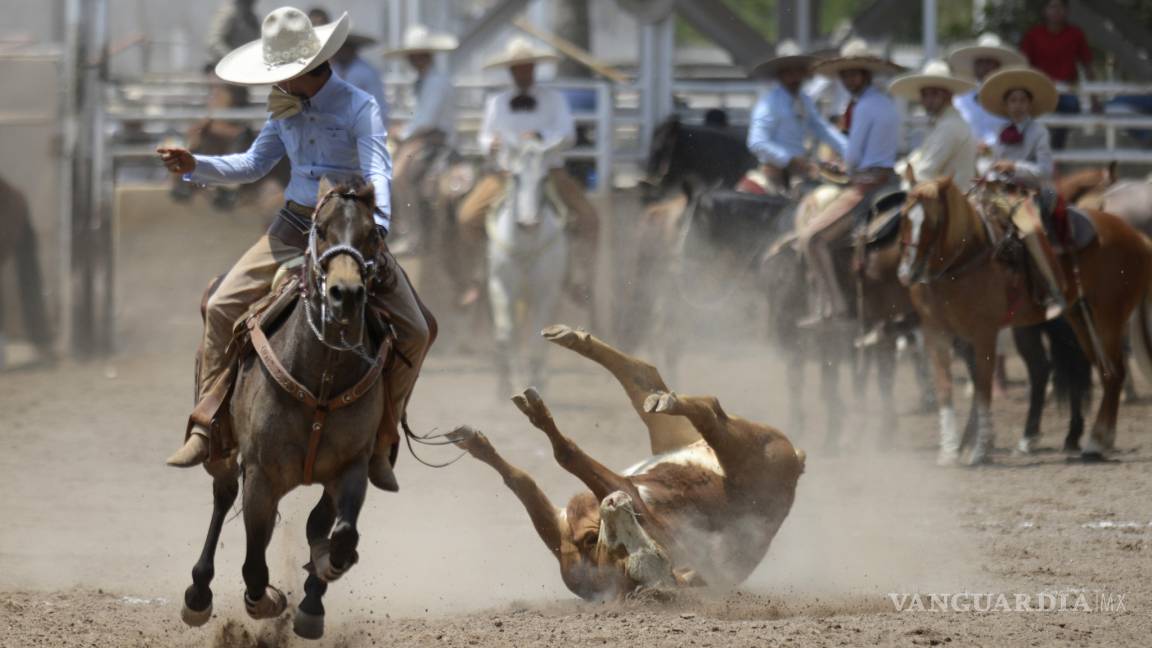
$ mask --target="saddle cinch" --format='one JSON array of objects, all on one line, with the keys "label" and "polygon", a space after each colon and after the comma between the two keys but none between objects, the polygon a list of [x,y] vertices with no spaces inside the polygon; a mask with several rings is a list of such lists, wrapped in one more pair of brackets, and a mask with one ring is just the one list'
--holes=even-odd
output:
[{"label": "saddle cinch", "polygon": [[[258,337],[266,340],[263,332],[275,330],[292,310],[302,293],[302,260],[283,265],[278,272],[271,291],[252,306],[234,325],[232,339],[227,347],[228,369],[206,394],[196,394],[197,405],[190,418],[186,435],[191,433],[193,422],[205,425],[209,432],[209,462],[226,458],[234,452],[237,446],[228,411],[237,372],[241,362],[257,351],[253,338],[253,330],[259,328]],[[381,342],[381,354],[391,354],[392,342],[388,339],[391,328],[387,314],[375,307],[369,308],[368,334]],[[381,422],[381,433],[396,449],[400,441],[394,417],[385,416]],[[206,317],[207,303],[223,279],[221,275],[212,280],[202,298],[200,308],[202,320]],[[199,362],[202,349],[197,349],[196,380],[198,386],[200,369]],[[390,357],[385,363],[385,372],[394,358]]]}]

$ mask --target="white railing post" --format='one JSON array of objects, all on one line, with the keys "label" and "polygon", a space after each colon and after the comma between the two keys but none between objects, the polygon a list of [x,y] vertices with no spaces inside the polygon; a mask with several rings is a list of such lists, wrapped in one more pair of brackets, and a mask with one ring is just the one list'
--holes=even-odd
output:
[{"label": "white railing post", "polygon": [[614,162],[613,157],[615,134],[614,114],[615,110],[613,94],[611,86],[608,82],[600,81],[596,87],[597,116],[596,125],[596,171],[597,183],[595,189],[597,195],[605,196],[609,194],[614,184]]}]

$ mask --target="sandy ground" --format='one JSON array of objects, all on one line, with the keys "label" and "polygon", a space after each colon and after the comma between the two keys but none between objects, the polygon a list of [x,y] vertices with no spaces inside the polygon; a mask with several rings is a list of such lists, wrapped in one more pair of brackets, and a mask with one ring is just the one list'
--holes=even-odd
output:
[{"label": "sandy ground", "polygon": [[[840,454],[821,455],[822,432],[785,430],[811,454],[794,508],[761,567],[738,592],[693,592],[669,602],[583,603],[569,594],[519,504],[490,469],[468,459],[440,471],[421,466],[404,450],[398,468],[400,494],[371,493],[362,520],[361,562],[326,597],[329,634],[321,646],[468,645],[520,646],[587,645],[733,646],[952,645],[957,646],[1148,645],[1152,634],[1152,435],[1149,404],[1124,405],[1117,463],[1099,466],[1068,465],[1058,452],[1064,417],[1053,408],[1046,421],[1043,453],[1028,459],[997,453],[995,465],[973,470],[934,467],[935,417],[911,413],[911,369],[904,363],[899,380],[903,404],[899,430],[876,430],[872,401],[854,402]],[[222,270],[259,231],[253,216],[200,216],[168,206],[125,213],[121,243],[120,352],[108,360],[0,373],[0,517],[0,646],[208,646],[238,648],[307,645],[291,635],[290,622],[256,624],[241,609],[243,529],[238,518],[226,524],[217,563],[215,619],[203,629],[187,629],[179,620],[180,601],[210,516],[210,484],[202,471],[166,469],[161,461],[177,444],[191,394],[191,360],[198,334],[196,299],[206,277]],[[447,340],[430,358],[411,410],[418,427],[446,429],[465,422],[483,429],[507,458],[533,473],[557,502],[580,487],[553,462],[545,440],[496,391],[484,358],[462,354]],[[545,395],[564,430],[606,464],[622,468],[645,455],[646,436],[615,382],[599,368],[557,349],[551,354],[553,377]],[[761,340],[707,334],[695,339],[674,386],[678,391],[717,394],[732,413],[783,426],[787,403],[780,364]],[[317,492],[288,496],[268,555],[274,582],[299,600],[305,559],[304,518]],[[901,594],[960,594],[1025,595],[1034,608],[1044,593],[1067,599],[1065,611],[896,611]],[[1023,389],[1017,385],[995,408],[1000,446],[1013,444],[1023,419]],[[813,430],[821,430],[819,401],[812,395]],[[879,434],[891,434],[892,450],[876,449]],[[449,458],[447,449],[422,450],[431,459]]]}]

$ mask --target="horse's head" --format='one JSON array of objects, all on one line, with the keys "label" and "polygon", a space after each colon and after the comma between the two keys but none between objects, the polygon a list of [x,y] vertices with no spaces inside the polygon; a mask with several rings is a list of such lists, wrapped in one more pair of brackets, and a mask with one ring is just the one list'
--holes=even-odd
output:
[{"label": "horse's head", "polygon": [[907,286],[923,279],[932,260],[942,256],[950,225],[950,215],[965,206],[966,198],[953,184],[951,176],[917,184],[909,193],[901,212],[900,231],[901,256],[898,271],[900,282]]},{"label": "horse's head", "polygon": [[535,139],[528,139],[519,143],[514,147],[510,147],[508,165],[513,180],[509,205],[514,211],[516,222],[523,225],[534,225],[539,223],[539,217],[543,207],[544,185],[549,173],[548,159],[553,148]]},{"label": "horse's head", "polygon": [[375,276],[375,261],[381,241],[374,222],[375,196],[373,185],[358,178],[347,180],[334,180],[326,177],[322,180],[307,253],[309,288],[321,308],[322,315],[319,324],[326,337],[334,332],[342,339],[325,341],[347,345],[362,338],[368,291]]},{"label": "horse's head", "polygon": [[651,137],[645,168],[645,176],[640,182],[647,200],[656,200],[669,186],[678,182],[679,178],[673,176],[674,159],[683,126],[677,115],[672,115],[655,128]]}]

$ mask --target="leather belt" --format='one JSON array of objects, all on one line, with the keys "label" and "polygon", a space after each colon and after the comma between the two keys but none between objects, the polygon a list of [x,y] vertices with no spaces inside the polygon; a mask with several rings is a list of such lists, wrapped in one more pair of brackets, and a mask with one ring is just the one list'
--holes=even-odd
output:
[{"label": "leather belt", "polygon": [[314,207],[302,205],[293,201],[287,201],[284,207],[280,209],[267,231],[268,235],[276,238],[286,245],[302,250],[307,247],[307,236]]}]

